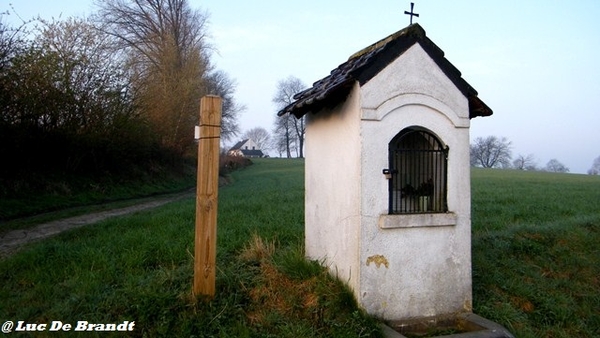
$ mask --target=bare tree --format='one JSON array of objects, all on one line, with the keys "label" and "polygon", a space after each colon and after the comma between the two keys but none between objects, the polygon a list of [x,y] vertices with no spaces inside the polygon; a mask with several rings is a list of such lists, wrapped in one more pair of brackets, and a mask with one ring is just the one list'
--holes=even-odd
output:
[{"label": "bare tree", "polygon": [[515,160],[513,162],[513,166],[515,169],[522,170],[528,170],[533,171],[537,170],[537,167],[534,155],[530,154],[526,156],[519,154]]},{"label": "bare tree", "polygon": [[291,158],[291,153],[295,146],[295,134],[291,131],[292,124],[291,120],[293,117],[289,116],[289,114],[284,115],[286,116],[277,117],[275,121],[274,127],[272,133],[271,144],[271,148],[279,153],[279,157],[283,157],[285,153],[287,158]]},{"label": "bare tree", "polygon": [[594,160],[594,161],[591,168],[588,170],[588,174],[591,175],[600,175],[600,156]]},{"label": "bare tree", "polygon": [[10,67],[10,59],[21,52],[25,45],[25,41],[23,37],[27,35],[26,26],[27,22],[23,21],[23,23],[19,28],[14,28],[8,25],[4,21],[5,15],[10,15],[10,12],[6,11],[7,12],[0,12],[0,71],[3,71]]},{"label": "bare tree", "polygon": [[222,99],[222,110],[221,133],[221,138],[228,141],[239,133],[239,129],[238,118],[239,114],[245,110],[245,106],[237,104],[235,100],[234,95],[236,84],[225,72],[217,70],[210,73],[207,78],[203,95],[210,94],[214,94],[220,96]]},{"label": "bare tree", "polygon": [[298,143],[297,147],[298,153],[298,157],[300,158],[304,158],[303,150],[304,146],[304,141],[306,129],[305,122],[305,116],[300,117],[302,118],[292,120],[294,121],[294,122],[293,126],[296,133],[296,140]]},{"label": "bare tree", "polygon": [[287,113],[286,115],[276,118],[273,133],[273,146],[280,154],[285,153],[287,158],[291,158],[293,156],[291,154],[294,149],[295,140],[297,136],[294,132],[293,128],[294,120],[293,122],[294,117]]},{"label": "bare tree", "polygon": [[[277,119],[275,125],[275,137],[283,139],[281,143],[286,145],[287,158],[291,157],[291,148],[293,147],[292,143],[297,140],[298,146],[297,144],[298,157],[303,158],[303,152],[305,132],[305,119],[304,117],[297,119],[289,114],[285,114],[285,115]],[[305,84],[299,79],[293,76],[289,76],[287,79],[278,81],[276,92],[272,100],[276,105],[278,110],[282,109],[293,102],[294,102],[294,96],[305,88],[306,88]]]},{"label": "bare tree", "polygon": [[569,168],[556,159],[551,159],[547,164],[545,168],[547,170],[545,171],[560,173],[567,173],[570,171]]},{"label": "bare tree", "polygon": [[207,14],[190,8],[186,0],[96,0],[100,9],[98,18],[102,25],[102,30],[118,38],[119,44],[127,53],[130,76],[137,105],[147,117],[161,138],[163,145],[182,153],[193,144],[193,127],[197,120],[198,103],[204,87],[206,77],[211,69],[207,39]]},{"label": "bare tree", "polygon": [[271,137],[268,131],[261,127],[255,127],[245,132],[243,136],[244,139],[251,139],[255,142],[259,149],[265,152],[271,148]]},{"label": "bare tree", "polygon": [[485,138],[478,137],[473,144],[472,143],[470,148],[471,158],[471,165],[480,166],[485,168],[506,167],[510,165],[511,155],[511,142],[506,139],[505,137],[499,138],[495,136],[489,136]]}]

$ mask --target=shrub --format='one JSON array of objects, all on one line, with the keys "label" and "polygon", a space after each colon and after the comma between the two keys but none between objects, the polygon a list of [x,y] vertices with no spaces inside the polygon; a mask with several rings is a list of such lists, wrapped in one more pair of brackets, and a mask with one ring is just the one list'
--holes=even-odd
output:
[{"label": "shrub", "polygon": [[232,172],[236,170],[245,168],[253,164],[251,160],[247,158],[239,156],[232,156],[224,154],[221,154],[219,164],[219,176],[225,176]]}]

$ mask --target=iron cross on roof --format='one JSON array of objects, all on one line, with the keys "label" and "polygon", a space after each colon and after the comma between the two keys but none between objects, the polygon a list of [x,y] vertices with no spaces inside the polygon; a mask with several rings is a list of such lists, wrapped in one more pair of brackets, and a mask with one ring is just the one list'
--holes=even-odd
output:
[{"label": "iron cross on roof", "polygon": [[410,15],[410,23],[412,26],[412,22],[413,16],[419,17],[419,14],[414,13],[414,4],[415,3],[411,2],[411,10],[410,12],[406,11],[405,10],[404,14],[409,15]]}]

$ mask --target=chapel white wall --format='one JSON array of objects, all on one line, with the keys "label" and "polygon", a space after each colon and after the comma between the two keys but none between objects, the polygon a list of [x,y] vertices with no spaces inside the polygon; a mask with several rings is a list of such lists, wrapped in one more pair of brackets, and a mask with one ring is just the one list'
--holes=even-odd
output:
[{"label": "chapel white wall", "polygon": [[360,124],[357,85],[344,102],[332,110],[324,110],[315,115],[307,114],[305,176],[305,250],[308,258],[321,261],[339,278],[352,286],[358,284],[358,267],[360,224],[360,138]]},{"label": "chapel white wall", "polygon": [[[386,319],[403,319],[433,316],[471,310],[471,266],[469,136],[468,101],[428,56],[419,45],[415,45],[361,88],[362,118],[362,186],[361,265],[359,301],[370,313]],[[378,224],[388,213],[388,182],[381,173],[383,168],[388,168],[388,145],[391,139],[403,129],[412,126],[424,127],[433,132],[445,144],[449,146],[447,196],[449,212],[456,214],[456,224],[452,226],[381,229]],[[374,265],[375,260],[388,264]],[[406,217],[404,214],[390,217]]]}]

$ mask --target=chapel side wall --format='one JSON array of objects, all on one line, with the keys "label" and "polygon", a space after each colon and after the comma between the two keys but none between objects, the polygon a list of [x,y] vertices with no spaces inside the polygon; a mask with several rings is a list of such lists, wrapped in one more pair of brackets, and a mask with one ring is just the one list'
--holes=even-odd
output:
[{"label": "chapel side wall", "polygon": [[[468,101],[420,47],[416,46],[410,49],[369,82],[363,85],[361,94],[362,116],[362,188],[361,249],[360,262],[361,266],[359,302],[369,313],[390,320],[408,319],[472,311],[471,280],[471,259]],[[408,226],[382,227],[383,220],[393,225],[412,218],[402,215],[388,215],[388,182],[381,170],[389,167],[388,145],[392,138],[405,128],[413,126],[423,127],[434,133],[444,144],[449,146],[447,195],[449,214],[432,214],[431,219],[451,220],[448,225],[440,226],[424,223],[417,227]]]},{"label": "chapel side wall", "polygon": [[305,246],[307,256],[311,259],[322,260],[332,273],[349,284],[351,288],[357,289],[358,275],[358,260],[360,209],[360,172],[359,163],[360,155],[358,95],[356,93],[358,86],[355,87],[344,102],[331,110],[323,110],[316,114],[307,114],[305,178]]}]

